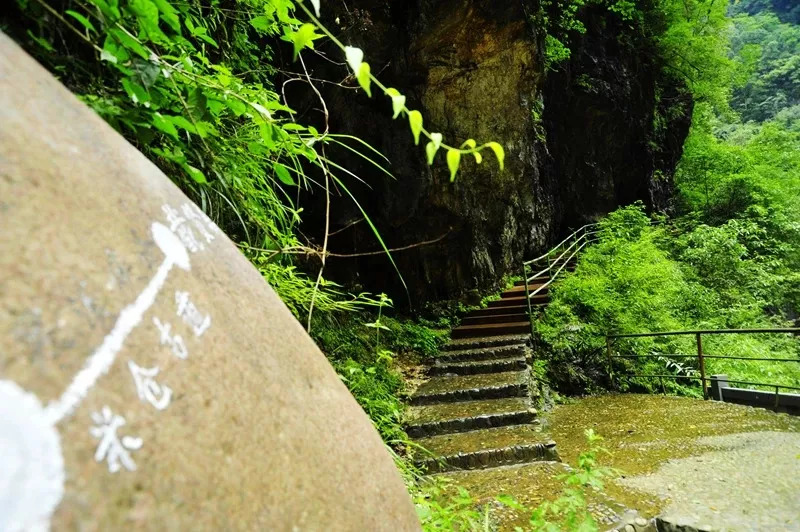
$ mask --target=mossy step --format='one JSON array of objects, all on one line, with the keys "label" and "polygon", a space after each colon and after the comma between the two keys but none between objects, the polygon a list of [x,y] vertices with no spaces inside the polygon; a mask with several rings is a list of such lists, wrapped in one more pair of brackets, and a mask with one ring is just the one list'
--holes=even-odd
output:
[{"label": "mossy step", "polygon": [[510,323],[530,320],[527,314],[523,312],[514,312],[512,313],[500,313],[491,315],[479,316],[467,316],[461,320],[461,325],[465,326],[489,324],[494,323]]},{"label": "mossy step", "polygon": [[[453,471],[444,474],[454,481],[454,485],[464,487],[476,500],[492,500],[500,493],[509,495],[527,508],[535,508],[545,501],[552,501],[562,494],[565,486],[562,476],[571,470],[567,464],[554,461],[537,461],[525,464],[475,470]],[[623,504],[613,500],[605,491],[585,490],[587,508],[602,530],[608,530],[619,520],[627,509]],[[512,530],[516,527],[529,527],[530,512],[507,507],[503,507],[493,514],[497,530]]]},{"label": "mossy step", "polygon": [[549,434],[541,432],[538,425],[530,424],[524,424],[469,431],[452,434],[439,435],[415,440],[415,443],[429,451],[435,456],[449,456],[459,454],[466,454],[495,449],[501,449],[524,445],[541,444],[554,449],[555,443]]},{"label": "mossy step", "polygon": [[410,399],[412,405],[432,404],[442,402],[454,402],[478,399],[490,399],[508,397],[522,397],[528,395],[527,383],[529,375],[528,371],[510,371],[498,373],[490,373],[454,376],[433,377],[427,382],[421,385]]},{"label": "mossy step", "polygon": [[[494,316],[513,313],[520,314],[525,314],[527,317],[528,310],[527,306],[524,302],[515,306],[498,307],[479,309],[470,312],[465,318],[466,319],[479,317]],[[531,305],[532,309],[543,308],[547,303],[535,303]]]},{"label": "mossy step", "polygon": [[457,338],[478,337],[494,335],[521,334],[530,330],[531,326],[529,321],[526,318],[521,321],[516,322],[468,325],[463,325],[456,328],[451,331],[451,338]]},{"label": "mossy step", "polygon": [[[522,306],[527,305],[526,299],[524,293],[521,297],[519,296],[503,298],[491,301],[487,305],[488,308]],[[531,303],[544,303],[549,302],[549,294],[538,294],[530,298]]]},{"label": "mossy step", "polygon": [[526,464],[539,461],[550,461],[559,459],[553,442],[552,447],[542,443],[530,443],[501,448],[495,448],[466,453],[459,453],[451,455],[441,456],[436,458],[432,457],[416,461],[417,466],[425,469],[430,474],[452,471],[483,469],[522,464]]},{"label": "mossy step", "polygon": [[486,373],[495,373],[516,370],[522,370],[527,367],[525,355],[520,355],[507,358],[496,358],[484,360],[460,362],[437,363],[429,368],[428,373],[433,376],[458,375],[470,375]]},{"label": "mossy step", "polygon": [[[516,297],[525,296],[525,286],[523,285],[521,286],[516,286],[513,288],[505,291],[501,294],[501,298]],[[544,287],[545,283],[533,283],[528,285],[528,293],[531,294],[537,290],[541,289],[537,294],[547,294],[550,286],[545,286]]]},{"label": "mossy step", "polygon": [[447,351],[440,354],[436,359],[435,364],[447,364],[455,362],[462,362],[488,360],[524,356],[526,352],[526,347],[522,344],[488,347],[480,347],[469,349],[454,351]]},{"label": "mossy step", "polygon": [[421,406],[414,406],[408,409],[407,434],[414,439],[442,434],[461,432],[486,428],[523,424],[532,422],[536,416],[536,410],[531,407],[528,399],[521,397],[469,401]]},{"label": "mossy step", "polygon": [[525,344],[530,338],[530,334],[514,334],[510,335],[457,339],[453,340],[444,346],[443,350],[448,351],[463,350],[490,347],[495,347],[509,345],[518,345]]}]

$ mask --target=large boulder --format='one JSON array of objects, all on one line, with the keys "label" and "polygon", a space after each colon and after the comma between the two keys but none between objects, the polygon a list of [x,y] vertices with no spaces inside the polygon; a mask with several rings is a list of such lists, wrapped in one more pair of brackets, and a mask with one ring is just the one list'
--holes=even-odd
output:
[{"label": "large boulder", "polygon": [[121,529],[414,530],[420,527],[401,479],[377,432],[316,346],[262,278],[219,229],[152,164],[0,32],[0,464],[0,530],[56,529],[71,530]]}]

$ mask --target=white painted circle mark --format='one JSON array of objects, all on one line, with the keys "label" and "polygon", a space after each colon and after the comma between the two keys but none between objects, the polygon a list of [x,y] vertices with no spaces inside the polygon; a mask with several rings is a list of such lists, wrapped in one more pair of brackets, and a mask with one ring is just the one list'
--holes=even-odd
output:
[{"label": "white painted circle mark", "polygon": [[11,381],[0,380],[0,463],[2,467],[0,478],[0,530],[12,532],[49,529],[49,520],[62,498],[64,491],[64,465],[59,435],[53,424],[49,421],[39,400],[34,394],[27,392]]},{"label": "white painted circle mark", "polygon": [[190,270],[190,261],[188,252],[186,248],[179,238],[167,227],[160,223],[154,222],[151,226],[152,235],[155,242],[169,260],[183,270]]}]

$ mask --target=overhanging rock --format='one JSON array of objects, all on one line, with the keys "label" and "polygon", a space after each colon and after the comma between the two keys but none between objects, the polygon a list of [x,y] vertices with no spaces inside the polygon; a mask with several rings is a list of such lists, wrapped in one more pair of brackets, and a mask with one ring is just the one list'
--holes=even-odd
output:
[{"label": "overhanging rock", "polygon": [[0,458],[0,530],[16,530],[50,526],[59,530],[128,528],[206,530],[414,530],[420,527],[402,482],[375,429],[303,329],[237,248],[150,162],[0,32]]}]

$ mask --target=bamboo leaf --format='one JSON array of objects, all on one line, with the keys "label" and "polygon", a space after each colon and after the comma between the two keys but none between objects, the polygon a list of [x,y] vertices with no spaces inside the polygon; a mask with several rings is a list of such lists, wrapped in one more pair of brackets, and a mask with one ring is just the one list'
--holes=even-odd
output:
[{"label": "bamboo leaf", "polygon": [[72,10],[65,10],[65,14],[69,15],[76,20],[87,30],[94,33],[97,33],[97,31],[89,20],[83,15]]}]

